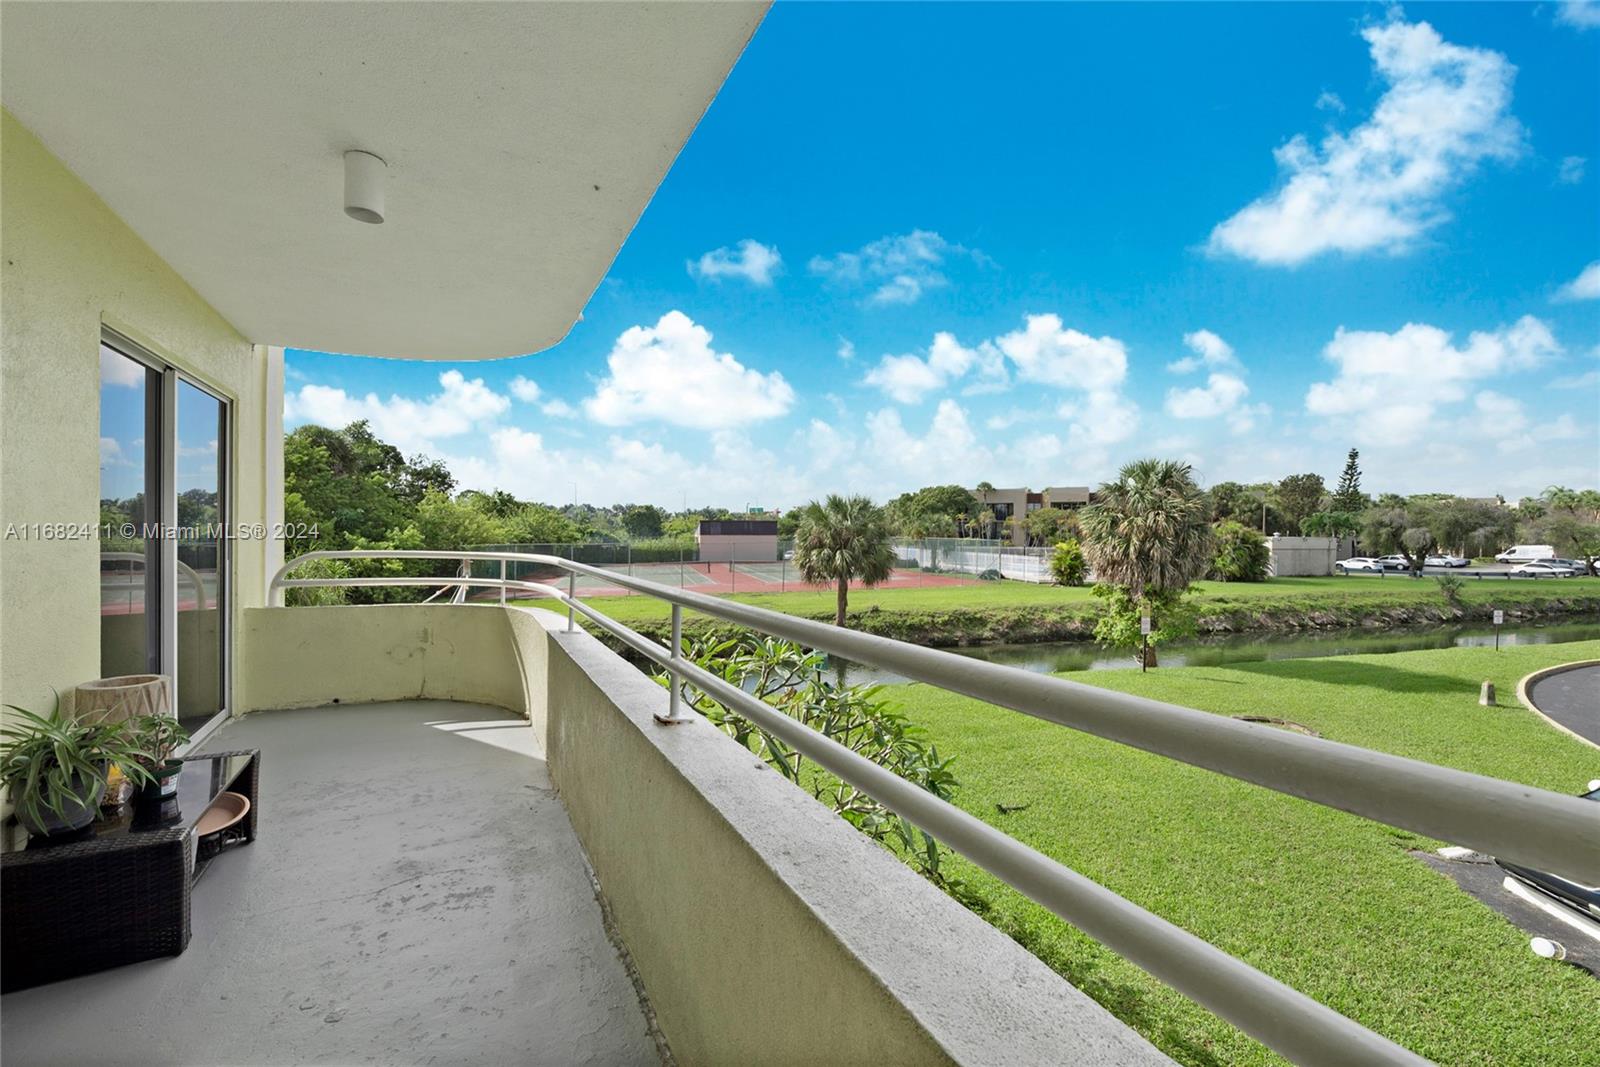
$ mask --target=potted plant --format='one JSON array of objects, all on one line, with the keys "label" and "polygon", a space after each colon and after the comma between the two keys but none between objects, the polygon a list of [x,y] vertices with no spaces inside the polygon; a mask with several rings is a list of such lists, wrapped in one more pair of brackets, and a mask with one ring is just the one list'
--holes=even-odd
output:
[{"label": "potted plant", "polygon": [[177,777],[183,768],[183,761],[171,758],[175,748],[189,739],[189,733],[176,717],[162,713],[155,713],[128,720],[137,752],[136,759],[144,784],[141,789],[141,798],[170,797],[177,791]]},{"label": "potted plant", "polygon": [[51,715],[42,716],[13,705],[6,705],[8,721],[0,731],[4,751],[0,753],[0,783],[9,791],[19,822],[34,835],[49,836],[78,831],[93,822],[106,785],[108,765],[117,762],[130,776],[142,781],[148,777],[138,761],[141,754],[127,722],[83,721],[64,715],[58,693]]}]

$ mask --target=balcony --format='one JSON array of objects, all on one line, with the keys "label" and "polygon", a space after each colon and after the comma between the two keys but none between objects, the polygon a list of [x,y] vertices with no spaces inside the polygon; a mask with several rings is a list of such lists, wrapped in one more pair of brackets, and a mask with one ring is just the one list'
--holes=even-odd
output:
[{"label": "balcony", "polygon": [[1151,1045],[1018,946],[778,776],[701,718],[668,726],[669,693],[558,614],[481,604],[251,609],[245,612],[248,700],[259,709],[214,734],[211,745],[262,749],[261,838],[214,861],[195,889],[194,940],[185,954],[7,995],[3,1034],[9,1063],[84,1062],[115,1046],[132,1062],[439,1062],[638,1063],[673,1057],[680,1063],[826,1062],[1150,1064],[1168,1062]]},{"label": "balcony", "polygon": [[89,1063],[114,1048],[121,1062],[491,1062],[639,1064],[660,1062],[650,1027],[623,960],[608,936],[580,845],[549,778],[539,741],[526,721],[502,710],[446,701],[415,701],[256,714],[227,727],[218,742],[262,750],[262,839],[214,861],[193,890],[194,941],[184,955],[10,994],[3,1001],[6,1058],[19,1063]]}]

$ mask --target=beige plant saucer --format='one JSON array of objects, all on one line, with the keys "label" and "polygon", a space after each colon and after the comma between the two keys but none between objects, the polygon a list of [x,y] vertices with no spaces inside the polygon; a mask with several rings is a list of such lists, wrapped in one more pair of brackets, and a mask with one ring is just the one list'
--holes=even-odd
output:
[{"label": "beige plant saucer", "polygon": [[250,809],[250,802],[244,795],[231,792],[222,792],[217,797],[202,815],[196,825],[195,832],[197,836],[202,837],[224,830],[236,824],[246,816]]}]

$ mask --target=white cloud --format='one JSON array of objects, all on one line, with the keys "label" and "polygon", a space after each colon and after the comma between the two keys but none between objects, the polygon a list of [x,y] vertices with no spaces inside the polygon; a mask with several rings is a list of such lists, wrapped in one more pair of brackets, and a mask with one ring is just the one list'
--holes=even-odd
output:
[{"label": "white cloud", "polygon": [[517,400],[527,403],[537,402],[541,394],[541,390],[537,383],[519,374],[510,383],[509,387],[512,394]]},{"label": "white cloud", "polygon": [[1094,337],[1066,327],[1056,314],[1027,315],[1024,329],[1006,334],[996,339],[995,344],[1014,364],[1020,379],[1065,388],[1088,390],[1106,390],[1120,385],[1126,376],[1127,356],[1124,342],[1109,336]]},{"label": "white cloud", "polygon": [[561,399],[553,399],[541,405],[540,411],[548,417],[565,419],[577,417],[578,411],[572,405]]},{"label": "white cloud", "polygon": [[1209,375],[1205,387],[1168,390],[1165,406],[1167,413],[1177,418],[1213,418],[1232,410],[1250,391],[1243,379],[1232,374],[1217,372]]},{"label": "white cloud", "polygon": [[1584,389],[1600,385],[1600,369],[1596,369],[1554,379],[1548,384],[1547,388],[1565,390]]},{"label": "white cloud", "polygon": [[850,361],[854,359],[856,354],[856,348],[852,341],[841,337],[839,345],[836,352],[838,359],[845,361]]},{"label": "white cloud", "polygon": [[1217,226],[1210,236],[1209,251],[1236,255],[1262,264],[1293,265],[1327,252],[1401,251],[1448,216],[1440,198],[1485,159],[1512,159],[1521,149],[1522,126],[1508,112],[1515,69],[1499,52],[1447,43],[1427,22],[1407,23],[1395,18],[1363,30],[1377,73],[1389,86],[1369,119],[1346,134],[1331,131],[1316,148],[1300,134],[1274,152],[1285,178],[1282,185]]},{"label": "white cloud", "polygon": [[1089,392],[1081,403],[1066,402],[1057,411],[1061,418],[1074,420],[1069,429],[1069,440],[1076,447],[1111,445],[1125,441],[1137,430],[1140,420],[1140,411],[1135,403],[1111,389],[1099,389]]},{"label": "white cloud", "polygon": [[727,277],[742,278],[754,285],[764,287],[772,285],[775,274],[781,270],[782,259],[777,249],[762,244],[752,239],[744,239],[733,249],[722,247],[705,253],[696,261],[689,261],[687,267],[690,275],[714,281]]},{"label": "white cloud", "polygon": [[1585,175],[1587,161],[1585,157],[1573,155],[1564,157],[1559,166],[1556,181],[1561,184],[1578,184],[1582,182]]},{"label": "white cloud", "polygon": [[131,467],[136,466],[122,449],[118,440],[113,437],[99,437],[99,445],[100,465],[104,467],[111,466],[120,466]]},{"label": "white cloud", "polygon": [[1600,4],[1592,0],[1563,0],[1557,11],[1557,21],[1580,29],[1587,29],[1600,26]]},{"label": "white cloud", "polygon": [[1239,363],[1231,346],[1216,334],[1205,328],[1183,335],[1184,344],[1194,351],[1194,356],[1182,358],[1167,365],[1167,371],[1181,374],[1190,373],[1203,367],[1222,368],[1237,368]]},{"label": "white cloud", "polygon": [[978,381],[966,391],[990,391],[1004,384],[1006,375],[1003,357],[993,343],[984,340],[977,348],[965,348],[950,332],[940,332],[935,335],[925,358],[910,354],[885,356],[865,377],[864,383],[880,389],[897,402],[913,404],[973,370],[978,371]]},{"label": "white cloud", "polygon": [[120,387],[135,388],[142,386],[146,379],[146,370],[143,365],[102,345],[100,349],[100,371],[102,384]]},{"label": "white cloud", "polygon": [[1578,276],[1558,290],[1553,299],[1557,301],[1580,301],[1600,299],[1600,260],[1591,263],[1580,272]]},{"label": "white cloud", "polygon": [[916,230],[908,234],[887,236],[870,243],[855,252],[842,252],[830,257],[816,256],[807,265],[811,272],[842,286],[851,287],[870,285],[874,289],[867,299],[868,304],[882,305],[915,303],[928,289],[949,285],[949,279],[944,271],[947,261],[954,258],[969,258],[980,264],[988,261],[982,253],[948,241],[936,232]]},{"label": "white cloud", "polygon": [[615,426],[651,419],[701,429],[725,428],[784,415],[794,403],[795,392],[779,372],[765,374],[743,365],[734,356],[711,349],[712,333],[675,309],[662,316],[653,327],[633,326],[620,335],[608,357],[609,376],[598,384],[595,394],[584,401],[584,411],[597,422]]},{"label": "white cloud", "polygon": [[1404,445],[1424,439],[1434,428],[1430,423],[1438,407],[1464,400],[1471,382],[1532,368],[1562,351],[1545,323],[1526,315],[1512,326],[1494,332],[1473,332],[1462,347],[1453,346],[1451,333],[1429,325],[1409,323],[1393,333],[1338,330],[1323,355],[1339,369],[1335,381],[1314,383],[1306,395],[1306,409],[1311,414],[1341,420],[1355,435],[1355,444]]},{"label": "white cloud", "polygon": [[1324,110],[1340,113],[1345,111],[1346,107],[1341,98],[1335,92],[1324,90],[1318,97],[1314,105],[1319,110]]},{"label": "white cloud", "polygon": [[511,407],[509,398],[490,389],[481,378],[466,379],[460,371],[452,369],[439,374],[440,392],[420,402],[393,394],[386,400],[371,392],[356,398],[340,388],[309,383],[285,395],[285,422],[308,422],[336,428],[361,419],[368,420],[375,435],[406,451],[434,452],[436,439],[458,436],[491,424]]}]

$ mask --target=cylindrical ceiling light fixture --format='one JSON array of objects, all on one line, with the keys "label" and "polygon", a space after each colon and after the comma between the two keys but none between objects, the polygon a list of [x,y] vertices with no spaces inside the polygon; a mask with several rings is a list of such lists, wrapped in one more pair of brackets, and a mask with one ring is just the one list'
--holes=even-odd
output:
[{"label": "cylindrical ceiling light fixture", "polygon": [[344,211],[351,218],[365,223],[382,224],[385,217],[385,187],[386,163],[380,157],[364,151],[351,150],[344,153],[345,174],[344,197]]}]

